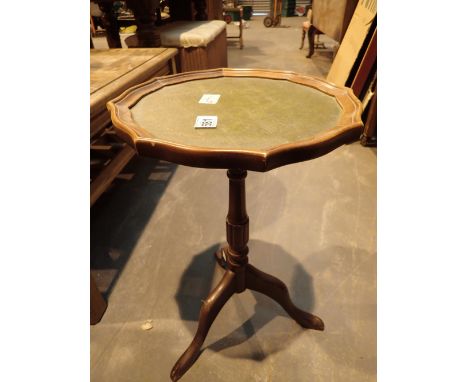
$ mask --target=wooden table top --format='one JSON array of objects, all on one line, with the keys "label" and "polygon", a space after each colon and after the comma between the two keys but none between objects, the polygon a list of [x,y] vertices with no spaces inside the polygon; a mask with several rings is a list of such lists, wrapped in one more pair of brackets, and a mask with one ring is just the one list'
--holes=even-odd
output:
[{"label": "wooden table top", "polygon": [[177,54],[177,49],[171,48],[138,48],[134,49],[116,49],[102,50],[90,49],[90,102],[91,114],[97,111],[96,109],[105,108],[105,102],[114,97],[120,94],[129,87],[141,82],[147,72],[152,70],[157,66],[165,63]]},{"label": "wooden table top", "polygon": [[[241,69],[216,69],[181,74],[164,78],[134,89],[128,93],[108,103],[113,122],[122,138],[135,147],[139,154],[168,160],[176,163],[199,167],[226,168],[239,168],[258,171],[266,171],[279,166],[320,156],[349,141],[358,139],[363,125],[361,119],[362,106],[350,89],[336,86],[321,79],[300,75],[290,72]],[[195,129],[194,124],[197,116],[216,116],[218,120],[216,128],[208,129]],[[216,104],[203,104],[198,101],[205,94],[219,94],[220,98]]]}]

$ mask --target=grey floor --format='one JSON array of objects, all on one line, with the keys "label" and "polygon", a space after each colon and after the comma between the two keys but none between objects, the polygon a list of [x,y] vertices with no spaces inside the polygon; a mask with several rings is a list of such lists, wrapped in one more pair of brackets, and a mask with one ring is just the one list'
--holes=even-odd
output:
[{"label": "grey floor", "polygon": [[[293,300],[299,307],[320,316],[326,324],[324,333],[303,329],[287,316],[278,305],[264,296],[250,291],[235,296],[225,306],[212,326],[199,358],[181,381],[376,381],[376,150],[353,143],[315,160],[286,166],[266,173],[249,172],[246,183],[248,213],[250,217],[250,262],[259,268],[282,279],[289,288]],[[225,171],[191,168],[138,157],[128,165],[114,185],[91,209],[91,268],[99,286],[107,295],[109,306],[101,322],[91,328],[91,380],[95,382],[168,381],[172,366],[191,341],[196,330],[200,303],[223,275],[213,260],[213,253],[225,240],[225,217],[227,212],[228,186]],[[311,59],[305,59],[306,49],[299,51],[302,18],[283,18],[283,24],[289,28],[264,29],[261,18],[253,18],[245,32],[245,48],[241,51],[233,41],[228,45],[229,66],[283,69],[325,77],[332,60],[333,48],[318,53]],[[297,113],[307,113],[307,105],[297,104]],[[151,320],[152,329],[144,331],[141,327],[147,320]],[[334,41],[323,38],[331,48]]]}]

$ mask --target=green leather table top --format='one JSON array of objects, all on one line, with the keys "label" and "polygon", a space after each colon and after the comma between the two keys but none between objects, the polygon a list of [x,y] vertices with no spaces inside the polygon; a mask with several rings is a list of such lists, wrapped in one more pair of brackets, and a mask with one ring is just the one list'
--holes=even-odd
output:
[{"label": "green leather table top", "polygon": [[[266,149],[276,146],[305,140],[334,127],[342,114],[342,110],[335,98],[316,89],[280,79],[223,77],[191,81],[166,86],[145,96],[130,109],[134,122],[157,139],[176,144],[209,148],[252,150]],[[197,116],[218,116],[217,128],[212,129],[197,129],[193,127]],[[199,100],[205,94],[221,94],[217,104],[200,104]]]}]

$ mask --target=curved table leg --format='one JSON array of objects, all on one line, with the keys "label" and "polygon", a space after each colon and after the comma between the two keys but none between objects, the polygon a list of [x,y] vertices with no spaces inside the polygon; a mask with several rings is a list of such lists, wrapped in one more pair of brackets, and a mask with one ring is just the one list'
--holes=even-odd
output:
[{"label": "curved table leg", "polygon": [[246,266],[245,275],[246,288],[259,292],[266,295],[274,300],[281,305],[288,314],[300,325],[305,328],[320,330],[324,330],[324,323],[320,318],[302,310],[295,306],[291,300],[286,285],[280,280],[273,276],[263,272],[248,263]]},{"label": "curved table leg", "polygon": [[235,292],[235,284],[236,274],[228,269],[220,282],[203,303],[200,311],[198,329],[192,342],[176,363],[173,368],[170,376],[172,381],[176,381],[193,365],[199,354],[201,347],[214,320],[225,303]]}]

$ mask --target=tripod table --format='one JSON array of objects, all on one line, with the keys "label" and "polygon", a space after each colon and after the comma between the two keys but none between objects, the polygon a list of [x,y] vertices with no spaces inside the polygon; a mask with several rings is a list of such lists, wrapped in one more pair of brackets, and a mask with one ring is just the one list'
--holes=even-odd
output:
[{"label": "tripod table", "polygon": [[177,381],[195,362],[211,325],[219,312],[232,295],[250,289],[264,294],[277,301],[294,320],[304,328],[324,330],[324,323],[319,317],[299,309],[291,301],[287,287],[282,281],[257,269],[248,262],[249,219],[246,211],[245,180],[248,170],[263,172],[285,165],[319,157],[346,143],[359,139],[363,124],[361,120],[362,105],[349,88],[339,87],[321,79],[285,71],[245,69],[215,69],[161,77],[135,86],[107,104],[114,125],[119,135],[134,148],[139,155],[158,158],[179,164],[196,167],[226,169],[229,182],[229,206],[226,222],[227,244],[214,255],[225,271],[223,278],[202,304],[197,331],[193,340],[172,369],[171,380]]}]

